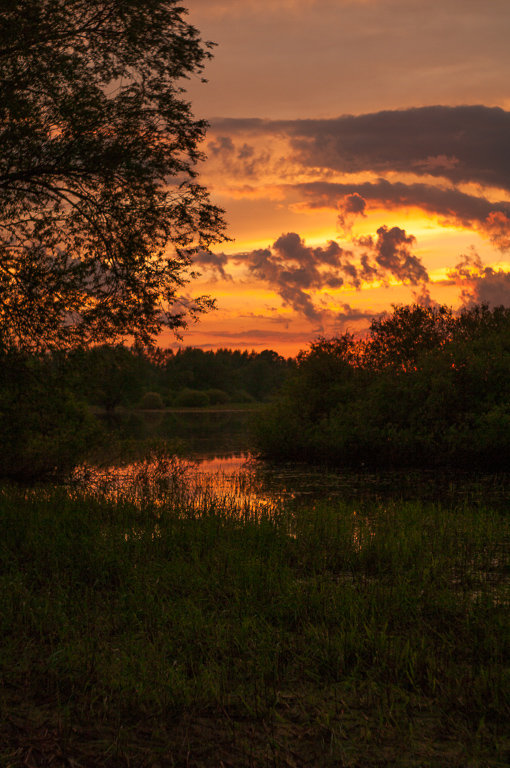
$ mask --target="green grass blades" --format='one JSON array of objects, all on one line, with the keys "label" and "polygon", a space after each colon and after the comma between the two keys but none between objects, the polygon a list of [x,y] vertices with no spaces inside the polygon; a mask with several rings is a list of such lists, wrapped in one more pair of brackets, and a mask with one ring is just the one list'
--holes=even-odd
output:
[{"label": "green grass blades", "polygon": [[504,766],[508,759],[509,741],[508,518],[488,509],[399,502],[357,504],[331,500],[305,508],[243,510],[204,494],[194,502],[151,506],[124,495],[121,499],[61,491],[5,489],[0,496],[0,578],[1,624],[0,763],[7,766],[65,764],[93,766],[310,766]]}]

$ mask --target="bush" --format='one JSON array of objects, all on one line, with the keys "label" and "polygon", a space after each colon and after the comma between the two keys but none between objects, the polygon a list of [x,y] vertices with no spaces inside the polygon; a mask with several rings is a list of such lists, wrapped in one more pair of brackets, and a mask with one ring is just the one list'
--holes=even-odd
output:
[{"label": "bush", "polygon": [[250,403],[255,402],[255,398],[251,394],[245,390],[237,390],[232,393],[231,402],[238,403]]},{"label": "bush", "polygon": [[102,431],[100,424],[91,414],[85,405],[76,400],[67,387],[60,371],[53,367],[50,360],[28,359],[15,353],[2,355],[0,362],[0,431],[2,438],[0,445],[0,477],[26,483],[57,479],[70,472],[101,439]]},{"label": "bush", "polygon": [[157,392],[146,392],[143,396],[140,402],[140,408],[146,410],[162,410],[164,407],[164,403],[161,395]]},{"label": "bush", "polygon": [[220,389],[213,389],[215,388],[206,390],[206,393],[209,399],[209,403],[212,405],[219,404],[224,404],[229,401],[229,397],[226,392]]},{"label": "bush", "polygon": [[460,468],[507,469],[510,444],[510,310],[500,309],[490,310],[482,305],[456,315],[446,308],[396,307],[392,316],[383,321],[374,321],[367,339],[358,342],[348,335],[334,340],[318,340],[308,353],[300,353],[296,372],[287,381],[273,403],[258,415],[253,434],[262,454],[278,460],[298,459],[342,465],[405,466],[452,466]]},{"label": "bush", "polygon": [[186,388],[180,391],[176,396],[173,404],[178,407],[204,407],[208,405],[210,401],[207,392],[203,391]]}]

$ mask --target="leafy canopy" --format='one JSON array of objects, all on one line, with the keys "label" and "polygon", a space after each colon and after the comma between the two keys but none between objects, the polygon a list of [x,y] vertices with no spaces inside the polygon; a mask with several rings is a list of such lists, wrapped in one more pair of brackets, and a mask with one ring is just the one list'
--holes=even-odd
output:
[{"label": "leafy canopy", "polygon": [[201,74],[212,44],[203,42],[176,0],[18,0],[11,2],[0,1],[0,339],[0,345],[34,349],[110,340],[129,335],[147,345],[163,327],[179,330],[189,317],[213,305],[208,297],[184,300],[179,293],[194,273],[190,271],[192,253],[222,240],[225,227],[222,210],[211,204],[207,191],[196,181],[196,165],[202,156],[199,148],[207,123],[194,119],[182,85],[189,76]]}]

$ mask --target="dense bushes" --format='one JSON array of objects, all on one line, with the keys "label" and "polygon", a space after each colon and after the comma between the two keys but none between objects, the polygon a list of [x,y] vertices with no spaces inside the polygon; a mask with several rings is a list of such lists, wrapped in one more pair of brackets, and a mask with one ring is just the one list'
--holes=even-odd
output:
[{"label": "dense bushes", "polygon": [[189,388],[185,388],[178,393],[174,400],[174,405],[178,407],[203,407],[209,405],[209,397],[206,392]]},{"label": "dense bushes", "polygon": [[140,402],[140,408],[143,410],[160,410],[164,408],[164,404],[163,400],[161,396],[158,392],[149,392],[144,393],[144,394]]},{"label": "dense bushes", "polygon": [[14,352],[2,354],[0,358],[0,448],[0,477],[25,482],[57,478],[72,468],[101,437],[101,428],[85,406],[78,401],[68,388],[55,361],[47,358],[40,359],[30,358]]},{"label": "dense bushes", "polygon": [[259,449],[267,456],[359,465],[363,463],[379,466],[412,465],[507,468],[510,451],[510,311],[479,306],[456,315],[447,307],[427,308],[416,306],[395,308],[391,317],[373,322],[367,338],[357,342],[349,334],[335,340],[320,340],[298,358],[298,369],[281,393],[258,419],[255,429]]}]

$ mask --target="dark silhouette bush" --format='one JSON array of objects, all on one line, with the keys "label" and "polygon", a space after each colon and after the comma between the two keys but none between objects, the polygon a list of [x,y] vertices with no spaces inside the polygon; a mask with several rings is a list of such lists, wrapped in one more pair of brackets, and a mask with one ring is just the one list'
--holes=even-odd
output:
[{"label": "dark silhouette bush", "polygon": [[237,390],[233,391],[230,399],[234,403],[240,404],[244,404],[251,403],[255,401],[255,397],[245,390],[241,389],[242,390]]},{"label": "dark silhouette bush", "polygon": [[456,466],[460,468],[507,469],[510,443],[510,310],[480,306],[465,310],[457,315],[448,307],[426,308],[416,306],[396,307],[391,317],[373,322],[368,337],[357,342],[349,334],[334,340],[321,339],[307,352],[299,355],[297,370],[271,404],[260,413],[254,426],[255,438],[262,454],[275,459],[296,459],[350,465],[370,464],[376,466]]},{"label": "dark silhouette bush", "polygon": [[140,408],[146,410],[162,410],[164,407],[164,403],[161,395],[157,392],[146,392],[141,399],[140,404]]},{"label": "dark silhouette bush", "polygon": [[0,356],[0,435],[0,477],[26,483],[39,481],[60,479],[74,467],[103,437],[101,426],[84,404],[79,402],[67,386],[61,372],[53,366],[51,360],[32,358],[13,352]]},{"label": "dark silhouette bush", "polygon": [[197,390],[187,388],[180,391],[176,396],[174,400],[174,405],[178,407],[204,407],[209,405],[209,397],[205,391]]},{"label": "dark silhouette bush", "polygon": [[206,393],[209,399],[209,403],[212,405],[219,404],[224,404],[229,401],[229,397],[227,393],[220,389],[211,388],[213,389],[207,389]]}]

